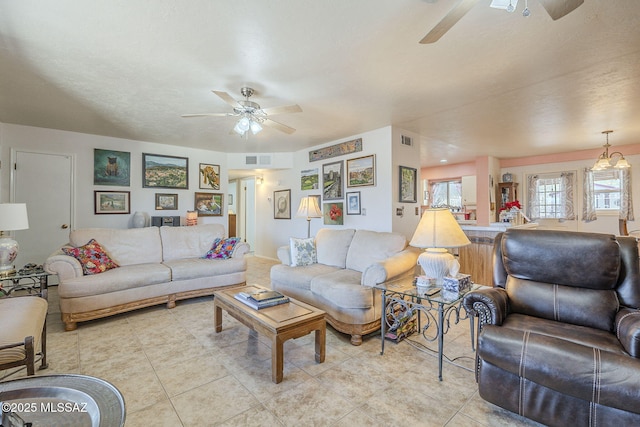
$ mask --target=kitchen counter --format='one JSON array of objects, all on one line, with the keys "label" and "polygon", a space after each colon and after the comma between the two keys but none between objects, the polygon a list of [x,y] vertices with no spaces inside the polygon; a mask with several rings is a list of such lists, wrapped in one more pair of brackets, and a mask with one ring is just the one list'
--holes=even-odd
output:
[{"label": "kitchen counter", "polygon": [[487,226],[479,226],[475,224],[475,221],[471,222],[461,221],[459,223],[461,227],[464,231],[490,231],[501,232],[506,231],[507,228],[538,228],[538,223],[533,222],[520,225],[512,225],[511,223],[499,222],[494,222]]}]

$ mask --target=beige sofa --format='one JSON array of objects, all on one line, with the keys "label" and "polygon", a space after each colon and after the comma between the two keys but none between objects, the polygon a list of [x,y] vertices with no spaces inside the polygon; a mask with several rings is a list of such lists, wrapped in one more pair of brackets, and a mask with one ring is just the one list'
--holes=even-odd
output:
[{"label": "beige sofa", "polygon": [[291,267],[290,246],[279,247],[277,254],[282,264],[273,265],[270,274],[272,288],[292,297],[324,310],[327,322],[339,331],[351,335],[351,344],[361,345],[363,335],[379,329],[382,311],[380,291],[372,286],[394,278],[414,274],[419,252],[413,248],[408,247],[405,236],[395,233],[348,229],[320,229],[315,238],[315,244],[317,255],[317,263],[311,265]]},{"label": "beige sofa", "polygon": [[50,256],[44,266],[47,272],[58,275],[59,282],[58,291],[62,318],[66,330],[75,330],[78,322],[100,318],[166,302],[168,308],[174,308],[176,300],[211,294],[220,288],[246,283],[246,261],[243,256],[249,251],[249,246],[242,242],[237,244],[230,259],[202,259],[217,238],[225,238],[225,228],[217,223],[186,227],[152,227],[136,229],[107,229],[91,228],[71,231],[69,246],[80,247],[94,238],[120,267],[97,274],[84,275],[80,262],[76,258],[66,255],[60,250]]}]

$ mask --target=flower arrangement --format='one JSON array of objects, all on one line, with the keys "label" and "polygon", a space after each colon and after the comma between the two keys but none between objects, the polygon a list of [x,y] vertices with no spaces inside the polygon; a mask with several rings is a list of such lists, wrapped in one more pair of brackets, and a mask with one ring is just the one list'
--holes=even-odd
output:
[{"label": "flower arrangement", "polygon": [[504,211],[505,210],[509,211],[513,209],[513,208],[517,208],[518,210],[522,209],[522,208],[519,201],[517,200],[512,201],[514,202],[506,202],[504,207],[501,207],[500,211]]}]

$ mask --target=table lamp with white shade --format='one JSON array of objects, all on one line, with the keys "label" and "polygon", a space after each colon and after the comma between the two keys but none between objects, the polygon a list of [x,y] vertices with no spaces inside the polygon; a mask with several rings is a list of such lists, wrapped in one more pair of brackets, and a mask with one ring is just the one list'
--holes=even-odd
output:
[{"label": "table lamp with white shade", "polygon": [[451,212],[445,208],[435,208],[425,210],[410,242],[411,246],[427,249],[418,257],[418,262],[427,276],[436,279],[436,286],[441,286],[444,278],[449,272],[449,263],[456,258],[446,249],[465,246],[471,243],[461,228]]},{"label": "table lamp with white shade", "polygon": [[310,222],[312,218],[322,218],[322,213],[318,205],[316,197],[312,196],[308,196],[301,199],[299,207],[297,212],[296,217],[306,217],[308,224],[308,233],[307,237],[310,238]]},{"label": "table lamp with white shade", "polygon": [[2,203],[0,206],[0,277],[6,277],[16,274],[15,266],[13,264],[18,254],[19,245],[17,241],[4,233],[8,231],[23,230],[29,228],[26,204],[22,203]]}]

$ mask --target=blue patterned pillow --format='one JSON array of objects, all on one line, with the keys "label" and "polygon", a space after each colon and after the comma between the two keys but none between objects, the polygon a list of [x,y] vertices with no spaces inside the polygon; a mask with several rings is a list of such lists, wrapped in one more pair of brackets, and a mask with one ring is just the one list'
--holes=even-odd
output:
[{"label": "blue patterned pillow", "polygon": [[303,266],[317,263],[317,253],[314,238],[301,239],[297,238],[290,238],[291,266]]}]

